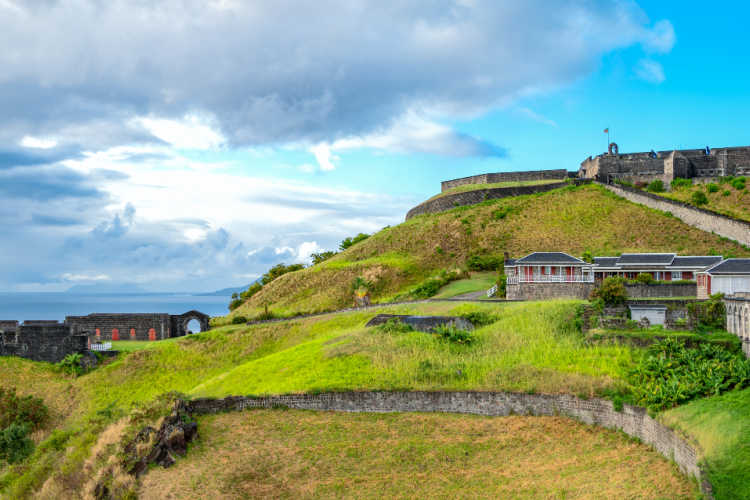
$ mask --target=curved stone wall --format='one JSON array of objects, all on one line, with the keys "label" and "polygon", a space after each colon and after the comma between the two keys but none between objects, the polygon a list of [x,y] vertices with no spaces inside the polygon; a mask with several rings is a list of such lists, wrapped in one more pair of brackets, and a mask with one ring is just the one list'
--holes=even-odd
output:
[{"label": "curved stone wall", "polygon": [[621,431],[650,445],[668,459],[673,460],[684,473],[697,479],[705,496],[712,499],[712,488],[700,464],[698,451],[677,433],[650,417],[643,408],[624,405],[621,411],[616,411],[612,402],[600,399],[581,399],[568,395],[549,395],[499,392],[381,392],[375,391],[310,394],[297,394],[261,397],[241,396],[218,399],[195,399],[186,403],[187,410],[196,415],[230,411],[239,411],[252,408],[265,408],[284,407],[300,409],[355,412],[436,412],[476,414],[490,416],[524,415],[543,416],[563,415],[585,423]]},{"label": "curved stone wall", "polygon": [[488,173],[445,181],[441,182],[441,192],[461,185],[472,184],[485,184],[503,182],[523,182],[545,180],[564,180],[569,176],[568,171],[564,169],[558,169],[554,170],[546,170],[528,171],[510,172]]},{"label": "curved stone wall", "polygon": [[544,192],[564,187],[570,185],[566,182],[554,183],[513,187],[482,189],[458,193],[442,196],[438,198],[424,202],[408,211],[406,216],[406,220],[418,215],[429,213],[436,213],[452,209],[456,207],[477,204],[490,199],[498,199],[515,196],[525,195]]}]

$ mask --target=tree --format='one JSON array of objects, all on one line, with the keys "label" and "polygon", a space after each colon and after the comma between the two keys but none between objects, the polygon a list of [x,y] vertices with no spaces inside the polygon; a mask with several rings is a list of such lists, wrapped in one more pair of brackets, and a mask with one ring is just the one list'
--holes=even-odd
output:
[{"label": "tree", "polygon": [[615,306],[624,304],[627,299],[627,292],[624,285],[624,279],[617,277],[609,277],[604,279],[601,285],[592,291],[591,298],[595,300],[599,299],[607,306]]},{"label": "tree", "polygon": [[269,283],[275,279],[285,274],[303,269],[304,269],[304,264],[297,264],[285,265],[283,262],[274,266],[266,273],[261,277],[261,284],[265,285]]},{"label": "tree", "polygon": [[0,431],[0,458],[11,464],[21,461],[30,455],[33,450],[33,441],[28,437],[29,431],[29,426],[25,424],[14,423]]},{"label": "tree", "polygon": [[312,261],[312,265],[316,265],[321,263],[337,254],[333,251],[323,251],[325,252],[315,253],[311,254]]},{"label": "tree", "polygon": [[644,284],[649,284],[653,282],[653,276],[649,273],[640,273],[636,276],[635,280],[639,283]]},{"label": "tree", "polygon": [[367,239],[371,235],[363,233],[360,233],[353,237],[348,237],[343,240],[342,241],[339,246],[339,250],[343,251],[358,243]]}]

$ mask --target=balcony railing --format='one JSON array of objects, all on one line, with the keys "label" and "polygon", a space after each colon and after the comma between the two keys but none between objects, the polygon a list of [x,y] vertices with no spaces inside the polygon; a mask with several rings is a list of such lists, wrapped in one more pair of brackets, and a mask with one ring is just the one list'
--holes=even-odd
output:
[{"label": "balcony railing", "polygon": [[542,274],[526,274],[510,276],[507,277],[507,284],[530,283],[594,283],[594,276],[592,272],[587,274],[560,275]]}]

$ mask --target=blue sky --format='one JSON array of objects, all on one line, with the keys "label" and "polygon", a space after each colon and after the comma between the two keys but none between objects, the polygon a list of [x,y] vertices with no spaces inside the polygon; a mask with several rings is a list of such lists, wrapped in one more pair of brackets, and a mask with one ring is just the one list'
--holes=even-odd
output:
[{"label": "blue sky", "polygon": [[606,126],[622,152],[748,144],[743,124],[749,111],[746,18],[749,8],[740,3],[711,6],[696,2],[440,0],[402,2],[338,1],[251,3],[234,0],[167,0],[158,4],[72,0],[33,2],[0,0],[0,167],[0,228],[5,236],[0,247],[0,291],[58,291],[77,284],[134,284],[153,290],[206,290],[246,284],[277,262],[307,261],[311,252],[334,248],[343,237],[400,222],[409,208],[439,190],[439,181],[483,172],[554,168],[576,169],[583,159],[606,150]]}]

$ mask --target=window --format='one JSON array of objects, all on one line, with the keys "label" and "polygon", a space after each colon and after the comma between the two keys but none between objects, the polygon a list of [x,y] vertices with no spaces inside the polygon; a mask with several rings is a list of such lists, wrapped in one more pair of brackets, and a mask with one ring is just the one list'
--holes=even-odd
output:
[{"label": "window", "polygon": [[672,279],[675,280],[682,280],[682,272],[678,271],[674,271],[676,272],[672,272]]}]

